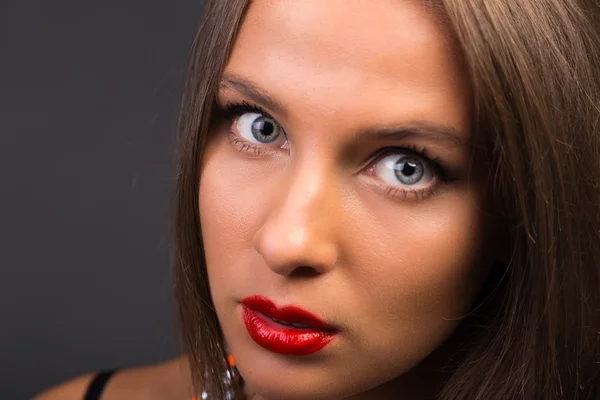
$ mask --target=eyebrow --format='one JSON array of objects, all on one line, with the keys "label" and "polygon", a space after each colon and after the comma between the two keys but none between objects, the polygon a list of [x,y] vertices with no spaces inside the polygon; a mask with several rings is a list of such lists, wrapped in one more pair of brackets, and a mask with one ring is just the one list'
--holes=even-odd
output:
[{"label": "eyebrow", "polygon": [[[371,127],[359,130],[356,134],[354,138],[359,141],[369,141],[380,140],[397,141],[411,139],[441,142],[456,146],[466,146],[468,142],[464,134],[452,126],[424,121],[411,121],[393,125],[378,127]],[[287,114],[286,107],[279,101],[250,81],[242,77],[231,74],[224,74],[220,84],[222,88],[232,89],[246,97],[250,100],[268,109],[273,112],[285,117]]]},{"label": "eyebrow", "polygon": [[356,134],[355,139],[361,141],[386,140],[395,140],[397,141],[411,139],[440,142],[452,145],[458,147],[465,146],[469,143],[460,132],[455,128],[451,126],[423,121],[412,121],[383,127],[374,127],[361,130]]},{"label": "eyebrow", "polygon": [[230,74],[224,74],[220,83],[220,87],[233,89],[253,101],[275,113],[285,116],[287,115],[285,106],[279,101],[274,98],[250,81],[242,77]]}]

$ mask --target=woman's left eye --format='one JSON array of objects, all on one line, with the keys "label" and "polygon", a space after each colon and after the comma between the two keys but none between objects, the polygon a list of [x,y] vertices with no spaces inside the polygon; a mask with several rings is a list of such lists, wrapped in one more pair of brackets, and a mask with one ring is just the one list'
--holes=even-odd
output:
[{"label": "woman's left eye", "polygon": [[247,112],[240,115],[234,122],[233,127],[238,135],[244,140],[254,145],[272,145],[282,147],[286,140],[285,134],[281,126],[272,118],[260,113],[252,112]]},{"label": "woman's left eye", "polygon": [[429,162],[423,159],[423,157],[408,151],[399,149],[388,155],[383,157],[373,164],[372,169],[372,173],[387,184],[403,189],[416,190],[428,189],[435,184],[436,176],[435,172]]}]

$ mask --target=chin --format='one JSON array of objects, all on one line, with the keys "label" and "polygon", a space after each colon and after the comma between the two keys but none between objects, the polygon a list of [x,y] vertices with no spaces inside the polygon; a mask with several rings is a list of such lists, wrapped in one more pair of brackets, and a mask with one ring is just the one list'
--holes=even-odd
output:
[{"label": "chin", "polygon": [[274,378],[271,382],[253,381],[247,382],[248,387],[251,388],[250,393],[255,393],[260,396],[260,399],[271,400],[338,400],[351,396],[358,392],[345,390],[336,390],[332,387],[322,387],[313,385],[309,382],[301,382],[297,380],[292,384],[287,384]]},{"label": "chin", "polygon": [[336,400],[345,399],[371,390],[383,384],[389,380],[393,380],[396,376],[387,376],[391,371],[371,371],[371,376],[363,376],[361,380],[343,377],[343,368],[332,369],[317,362],[311,365],[285,365],[275,362],[263,364],[259,361],[252,364],[247,370],[238,365],[239,370],[246,384],[249,393],[256,393],[261,400]]}]

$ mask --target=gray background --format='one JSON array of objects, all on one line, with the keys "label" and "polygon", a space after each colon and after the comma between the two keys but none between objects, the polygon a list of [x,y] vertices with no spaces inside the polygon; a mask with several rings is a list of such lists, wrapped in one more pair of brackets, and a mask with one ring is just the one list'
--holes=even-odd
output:
[{"label": "gray background", "polygon": [[168,203],[173,182],[173,158],[179,100],[187,56],[201,8],[201,0],[0,0],[0,399],[24,399],[54,383],[85,372],[155,362],[171,357],[179,353],[171,295],[172,286],[169,259]]}]

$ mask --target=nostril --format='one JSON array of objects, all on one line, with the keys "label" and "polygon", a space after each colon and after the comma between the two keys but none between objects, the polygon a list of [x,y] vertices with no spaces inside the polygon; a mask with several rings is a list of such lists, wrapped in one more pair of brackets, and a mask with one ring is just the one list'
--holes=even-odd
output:
[{"label": "nostril", "polygon": [[295,268],[289,276],[291,277],[304,278],[309,278],[314,277],[320,275],[320,272],[316,269],[312,267],[306,266],[300,266]]}]

